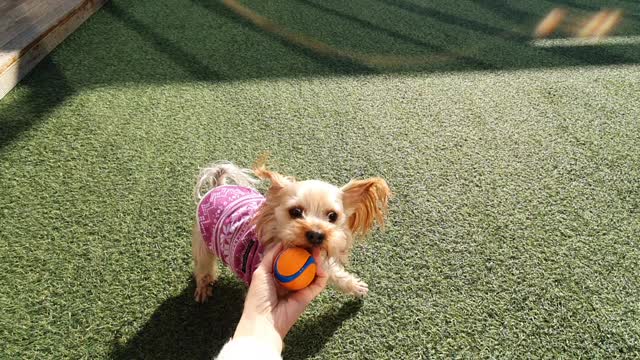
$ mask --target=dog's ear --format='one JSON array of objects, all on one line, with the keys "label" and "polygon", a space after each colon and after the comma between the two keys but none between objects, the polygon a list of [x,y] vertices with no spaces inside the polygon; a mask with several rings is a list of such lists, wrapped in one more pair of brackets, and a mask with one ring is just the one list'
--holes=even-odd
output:
[{"label": "dog's ear", "polygon": [[270,245],[277,241],[276,235],[277,225],[274,203],[267,201],[265,201],[258,210],[252,221],[255,226],[256,235],[259,241],[265,246]]},{"label": "dog's ear", "polygon": [[283,188],[294,180],[292,177],[285,176],[275,172],[266,169],[264,165],[263,166],[254,168],[254,173],[260,178],[264,180],[268,180],[270,182],[273,189],[279,189]]},{"label": "dog's ear", "polygon": [[384,227],[384,218],[388,210],[388,202],[391,192],[385,180],[381,178],[372,178],[364,180],[353,180],[341,188],[343,195],[343,203],[347,217],[348,217],[347,224],[354,235],[364,236],[371,230],[375,221],[380,227]]},{"label": "dog's ear", "polygon": [[254,165],[254,173],[261,179],[270,181],[271,185],[267,192],[265,201],[258,210],[253,220],[256,227],[256,234],[261,243],[265,246],[270,245],[279,240],[276,237],[277,224],[275,210],[282,201],[282,195],[285,193],[284,188],[296,180],[291,177],[285,176],[267,169],[265,164],[267,159],[267,155],[262,155]]},{"label": "dog's ear", "polygon": [[254,166],[254,172],[260,179],[267,180],[271,183],[272,190],[277,190],[281,189],[291,182],[296,181],[291,177],[282,175],[273,171],[267,170],[266,165],[266,157],[264,154],[256,163]]}]

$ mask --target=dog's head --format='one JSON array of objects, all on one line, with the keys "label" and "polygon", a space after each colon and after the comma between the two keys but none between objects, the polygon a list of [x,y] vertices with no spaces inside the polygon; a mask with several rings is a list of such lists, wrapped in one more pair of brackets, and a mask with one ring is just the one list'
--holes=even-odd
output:
[{"label": "dog's head", "polygon": [[383,227],[390,191],[387,184],[382,178],[372,178],[364,180],[353,180],[340,188],[322,181],[314,180],[301,181],[267,170],[264,165],[258,165],[254,170],[258,177],[269,181],[271,185],[266,195],[266,200],[257,213],[255,221],[257,234],[261,242],[266,245],[276,242],[281,242],[287,247],[296,246],[306,248],[317,246],[326,252],[328,256],[344,260],[352,246],[354,236],[364,236],[371,230],[376,222]]}]

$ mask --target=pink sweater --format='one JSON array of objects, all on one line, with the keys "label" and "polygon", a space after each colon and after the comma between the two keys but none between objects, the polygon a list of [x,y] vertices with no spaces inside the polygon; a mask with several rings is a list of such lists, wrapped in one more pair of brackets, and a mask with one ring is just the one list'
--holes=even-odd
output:
[{"label": "pink sweater", "polygon": [[260,263],[263,251],[263,247],[257,240],[255,233],[255,226],[251,222],[256,212],[265,199],[260,193],[253,189],[245,187],[232,185],[223,185],[215,188],[208,192],[200,202],[198,206],[198,215],[200,230],[207,248],[216,255],[239,277],[246,283],[250,284],[253,273]]}]

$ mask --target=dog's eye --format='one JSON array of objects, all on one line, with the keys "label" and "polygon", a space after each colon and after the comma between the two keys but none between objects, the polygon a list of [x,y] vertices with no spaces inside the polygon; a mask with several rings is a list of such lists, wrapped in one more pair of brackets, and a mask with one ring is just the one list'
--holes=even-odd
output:
[{"label": "dog's eye", "polygon": [[335,212],[332,211],[328,213],[328,218],[331,223],[335,223],[336,222],[338,218],[338,214]]},{"label": "dog's eye", "polygon": [[303,211],[301,208],[297,207],[294,207],[289,210],[290,217],[294,219],[299,219],[303,217]]}]

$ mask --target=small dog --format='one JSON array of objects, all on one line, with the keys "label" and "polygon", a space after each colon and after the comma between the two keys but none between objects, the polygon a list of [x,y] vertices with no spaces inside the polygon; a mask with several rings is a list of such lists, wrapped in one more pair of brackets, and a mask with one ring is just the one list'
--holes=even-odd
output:
[{"label": "small dog", "polygon": [[[242,169],[230,163],[217,163],[201,171],[195,190],[195,196],[198,206],[196,223],[193,230],[192,247],[194,262],[194,275],[197,286],[195,293],[196,302],[205,302],[212,293],[212,285],[217,279],[217,259],[220,259],[246,283],[250,283],[253,272],[258,266],[265,248],[280,241],[286,247],[321,248],[323,267],[329,276],[329,282],[345,293],[361,297],[368,293],[368,285],[344,269],[355,238],[366,235],[373,227],[376,221],[382,228],[387,211],[390,190],[385,180],[378,178],[351,181],[340,188],[318,180],[296,181],[293,177],[285,176],[268,170],[261,160],[252,170]],[[270,182],[270,187],[264,197],[254,188],[260,181],[252,175]]]}]

